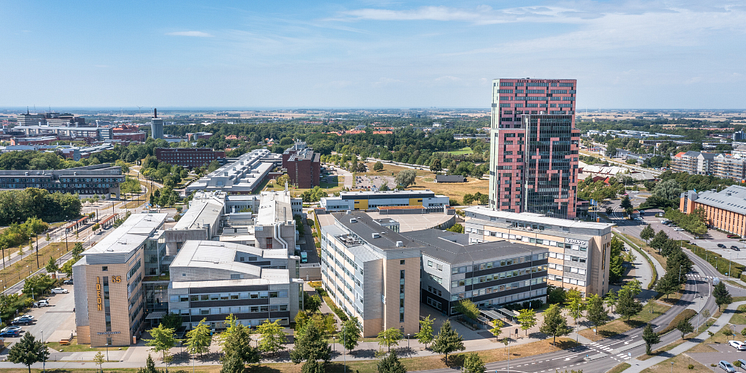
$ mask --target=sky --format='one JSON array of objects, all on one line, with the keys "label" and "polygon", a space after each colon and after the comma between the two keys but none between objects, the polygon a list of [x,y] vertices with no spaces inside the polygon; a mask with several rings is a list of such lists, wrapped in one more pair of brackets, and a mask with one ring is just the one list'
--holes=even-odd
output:
[{"label": "sky", "polygon": [[0,44],[4,52],[0,64],[0,107],[102,107],[343,108],[490,108],[492,80],[498,78],[578,79],[578,110],[621,108],[646,109],[744,109],[746,74],[746,3],[742,0],[669,0],[449,1],[246,1],[0,1]]}]

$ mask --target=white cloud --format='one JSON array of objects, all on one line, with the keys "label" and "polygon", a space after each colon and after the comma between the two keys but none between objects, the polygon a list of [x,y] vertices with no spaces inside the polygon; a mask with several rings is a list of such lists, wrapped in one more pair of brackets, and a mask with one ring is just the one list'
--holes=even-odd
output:
[{"label": "white cloud", "polygon": [[200,31],[183,31],[179,32],[172,32],[166,33],[166,35],[173,36],[178,36],[197,37],[203,37],[201,38],[214,37],[211,34]]}]

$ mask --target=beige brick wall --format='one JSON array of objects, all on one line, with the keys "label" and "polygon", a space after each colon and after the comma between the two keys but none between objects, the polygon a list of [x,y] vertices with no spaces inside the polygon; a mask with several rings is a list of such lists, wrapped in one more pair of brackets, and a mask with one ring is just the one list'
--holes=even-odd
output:
[{"label": "beige brick wall", "polygon": [[[406,258],[404,265],[400,264],[400,259],[391,259],[384,261],[384,290],[386,299],[386,303],[384,307],[384,312],[383,329],[395,328],[402,329],[403,334],[416,334],[419,330],[419,312],[420,298],[419,294],[420,260],[419,256],[412,258]],[[400,270],[405,270],[404,309],[404,322],[400,324]]]}]

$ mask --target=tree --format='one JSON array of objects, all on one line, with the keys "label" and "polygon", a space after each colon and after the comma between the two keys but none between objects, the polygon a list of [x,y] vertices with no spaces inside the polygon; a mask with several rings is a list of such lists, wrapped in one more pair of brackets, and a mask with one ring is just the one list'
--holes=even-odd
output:
[{"label": "tree", "polygon": [[384,165],[379,161],[378,161],[374,164],[373,169],[374,171],[378,172],[383,170],[384,169]]},{"label": "tree", "polygon": [[620,207],[626,211],[628,215],[631,215],[632,209],[633,211],[633,206],[630,200],[629,196],[624,196],[620,204]]},{"label": "tree", "polygon": [[588,298],[587,304],[587,308],[586,317],[594,326],[597,334],[597,328],[602,325],[606,324],[609,317],[608,313],[604,307],[602,298],[595,294],[591,294]]},{"label": "tree", "polygon": [[305,363],[304,363],[301,369],[301,373],[325,373],[325,367],[323,363],[319,363],[318,361],[314,360],[309,360]]},{"label": "tree", "polygon": [[553,304],[545,311],[543,323],[540,329],[541,332],[547,335],[551,335],[553,338],[553,344],[556,344],[556,337],[569,334],[571,330],[567,325],[567,320],[561,313],[561,309],[558,304]]},{"label": "tree", "polygon": [[441,171],[442,169],[442,167],[441,162],[439,158],[434,158],[431,163],[430,165],[430,169],[431,171],[436,173]]},{"label": "tree", "polygon": [[158,327],[150,329],[148,332],[152,337],[152,339],[145,339],[146,345],[151,346],[153,351],[162,353],[162,356],[165,362],[168,351],[175,346],[176,340],[174,336],[174,329],[168,328],[161,324]]},{"label": "tree", "polygon": [[672,179],[668,179],[660,182],[655,186],[652,192],[652,196],[662,198],[668,200],[678,200],[682,192],[682,189],[680,185],[676,180]]},{"label": "tree", "polygon": [[519,310],[519,314],[517,318],[521,325],[521,329],[525,331],[526,335],[528,330],[533,327],[537,324],[535,311],[532,309],[523,309]]},{"label": "tree", "polygon": [[621,255],[624,248],[624,243],[619,239],[615,235],[612,239],[610,243],[610,259],[609,272],[610,282],[617,282],[622,278],[624,270],[623,263],[623,259]]},{"label": "tree", "polygon": [[575,298],[571,298],[569,303],[567,308],[568,308],[570,314],[573,318],[576,325],[577,323],[577,319],[581,317],[586,307],[586,305],[580,297]]},{"label": "tree", "polygon": [[681,319],[677,324],[676,329],[680,331],[681,333],[682,339],[684,339],[685,335],[694,331],[693,327],[688,319]]},{"label": "tree", "polygon": [[145,368],[139,368],[136,373],[161,373],[156,369],[155,364],[150,354],[148,354],[148,356],[146,360],[146,364]]},{"label": "tree", "polygon": [[654,291],[665,295],[667,299],[669,295],[674,293],[678,290],[680,285],[677,280],[678,274],[669,271],[656,283]]},{"label": "tree", "polygon": [[468,373],[485,373],[485,365],[484,363],[477,353],[469,353],[466,357],[463,368],[463,372]]},{"label": "tree", "polygon": [[646,354],[649,355],[651,354],[651,349],[652,345],[660,342],[660,338],[659,334],[655,332],[650,324],[647,324],[643,331],[642,337],[646,345]]},{"label": "tree", "polygon": [[72,253],[74,261],[76,261],[81,258],[80,257],[84,250],[83,249],[82,243],[78,242],[76,242],[72,250]]},{"label": "tree", "polygon": [[502,326],[503,328],[504,324],[501,320],[497,319],[495,319],[491,322],[493,323],[493,328],[489,330],[496,338],[496,340],[498,339],[500,334],[501,334]]},{"label": "tree", "polygon": [[547,292],[547,304],[564,304],[567,298],[567,294],[564,288],[548,285]]},{"label": "tree", "polygon": [[318,295],[308,296],[308,294],[304,292],[304,301],[305,311],[312,313],[317,312],[319,309],[321,305],[321,299]]},{"label": "tree", "polygon": [[432,342],[434,338],[433,333],[434,332],[433,327],[433,322],[434,320],[430,318],[430,314],[424,319],[419,321],[420,327],[419,332],[415,334],[415,336],[419,342],[425,344],[427,349],[427,345]]},{"label": "tree", "polygon": [[161,324],[162,324],[166,327],[175,330],[179,329],[182,325],[183,322],[181,316],[178,314],[171,312],[171,313],[164,315],[162,319],[161,320]]},{"label": "tree", "polygon": [[340,334],[339,338],[343,344],[344,348],[351,351],[358,345],[360,340],[362,337],[361,331],[358,322],[357,318],[350,318],[343,323],[343,324],[339,334]]},{"label": "tree", "polygon": [[643,307],[641,303],[636,300],[631,290],[627,288],[623,287],[618,294],[618,298],[616,308],[617,313],[624,317],[628,320],[633,316],[637,314],[641,311]]},{"label": "tree", "polygon": [[59,266],[57,265],[56,260],[52,257],[50,257],[48,262],[46,266],[45,267],[46,271],[50,274],[55,275],[58,270],[59,270]]},{"label": "tree", "polygon": [[650,246],[656,249],[660,252],[663,247],[669,239],[669,238],[666,233],[662,230],[655,234],[655,235],[650,243]]},{"label": "tree", "polygon": [[257,330],[260,335],[260,339],[258,347],[260,351],[274,354],[283,349],[286,338],[283,326],[279,324],[279,319],[271,323],[268,318],[265,322],[258,326]]},{"label": "tree", "polygon": [[49,351],[46,345],[40,340],[36,340],[30,332],[27,332],[19,341],[13,344],[8,354],[8,360],[13,363],[26,365],[29,373],[31,373],[31,369],[30,366],[35,363],[45,361],[49,356]]},{"label": "tree", "polygon": [[642,291],[641,281],[634,279],[632,280],[627,282],[622,288],[624,289],[628,289],[631,293],[633,297],[637,297]]},{"label": "tree", "polygon": [[655,232],[650,225],[646,225],[643,229],[640,234],[640,238],[645,240],[647,244],[649,242],[647,241],[655,236]]},{"label": "tree", "polygon": [[465,317],[474,321],[478,320],[479,314],[479,310],[477,306],[471,301],[467,299],[464,299],[457,303],[455,307],[456,311],[460,313]]},{"label": "tree", "polygon": [[225,354],[222,359],[222,366],[220,372],[223,373],[243,373],[245,369],[245,363],[242,361],[240,356],[236,354]]},{"label": "tree", "polygon": [[251,338],[250,329],[246,326],[237,322],[236,318],[231,314],[226,319],[226,325],[228,325],[226,331],[222,333],[221,338],[223,345],[223,353],[224,351],[223,361],[224,365],[227,361],[228,357],[235,356],[245,364],[251,364],[260,362],[260,356],[258,350],[250,345]]},{"label": "tree", "polygon": [[463,337],[459,335],[456,331],[451,328],[450,320],[446,320],[442,325],[438,334],[433,343],[432,348],[433,351],[439,354],[445,354],[445,360],[447,366],[448,364],[448,354],[457,351],[463,351],[465,348],[463,342]]},{"label": "tree", "polygon": [[327,363],[331,357],[331,348],[321,332],[313,322],[309,322],[305,327],[301,336],[296,340],[295,347],[290,353],[291,360],[296,364],[306,360],[323,360]]},{"label": "tree", "polygon": [[210,328],[206,323],[206,318],[203,318],[196,327],[186,333],[186,341],[187,351],[191,354],[202,354],[208,351],[208,347],[212,341]]},{"label": "tree", "polygon": [[416,171],[412,170],[404,170],[399,172],[395,178],[395,182],[403,188],[410,186],[415,184],[416,175]]},{"label": "tree", "polygon": [[102,366],[105,361],[106,363],[106,361],[105,357],[101,351],[99,351],[94,357],[93,362],[98,365],[102,373],[103,371],[103,370]]},{"label": "tree", "polygon": [[721,281],[716,284],[713,289],[713,294],[715,299],[720,311],[722,305],[727,305],[732,302],[732,298],[730,292],[726,288],[724,283]]},{"label": "tree", "polygon": [[377,363],[377,371],[380,373],[406,373],[407,371],[403,364],[400,361],[397,356],[395,351],[392,351]]},{"label": "tree", "polygon": [[387,352],[389,352],[392,345],[396,347],[403,336],[399,328],[390,328],[380,332],[377,337],[379,344],[387,347]]}]

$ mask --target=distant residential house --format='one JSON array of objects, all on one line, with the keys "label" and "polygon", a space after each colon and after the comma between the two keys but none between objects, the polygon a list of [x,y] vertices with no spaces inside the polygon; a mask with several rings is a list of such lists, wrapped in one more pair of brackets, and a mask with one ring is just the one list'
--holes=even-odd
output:
[{"label": "distant residential house", "polygon": [[467,181],[467,178],[461,175],[436,175],[435,182],[438,183],[462,183]]}]

